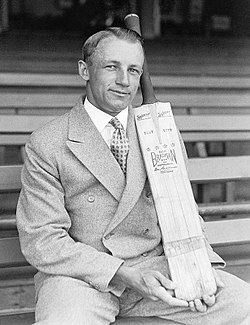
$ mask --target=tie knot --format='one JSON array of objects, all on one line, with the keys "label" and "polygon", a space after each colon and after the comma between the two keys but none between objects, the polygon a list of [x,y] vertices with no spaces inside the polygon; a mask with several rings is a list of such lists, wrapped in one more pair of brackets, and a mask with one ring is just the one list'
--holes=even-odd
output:
[{"label": "tie knot", "polygon": [[120,121],[115,117],[111,119],[109,123],[116,129],[123,129],[123,127]]}]

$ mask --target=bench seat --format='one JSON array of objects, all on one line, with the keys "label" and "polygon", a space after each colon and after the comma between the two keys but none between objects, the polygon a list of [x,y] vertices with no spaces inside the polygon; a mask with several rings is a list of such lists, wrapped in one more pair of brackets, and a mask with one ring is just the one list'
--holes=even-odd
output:
[{"label": "bench seat", "polygon": [[[236,92],[231,92],[226,96],[222,93],[217,94],[212,91],[208,93],[206,92],[178,91],[170,91],[158,90],[156,93],[158,100],[164,102],[170,102],[173,108],[181,108],[185,109],[195,108],[203,110],[205,108],[215,108],[220,111],[224,108],[232,110],[232,109],[239,108],[249,109],[250,95],[250,91],[245,91],[244,93]],[[71,108],[76,102],[77,98],[85,92],[80,89],[65,93],[66,92],[33,92],[29,91],[17,92],[4,91],[2,94],[0,91],[0,108],[10,109],[12,108],[21,113],[42,109],[64,108],[67,109]],[[141,98],[139,94],[135,97],[134,104],[137,106],[141,104]]]},{"label": "bench seat", "polygon": [[[33,276],[37,270],[28,264],[21,252],[19,240],[16,228],[16,223],[13,216],[0,221],[0,297],[6,297],[1,301],[0,316],[0,324],[10,325],[11,317],[15,325],[28,325],[34,322],[34,291]],[[250,240],[249,236],[250,230],[250,202],[219,202],[221,203],[199,204],[199,211],[202,216],[210,216],[206,225],[208,238],[213,247],[227,262],[226,270],[250,282]],[[181,131],[183,137],[186,142],[209,141],[245,141],[250,132],[250,119],[248,115],[210,116],[211,120],[206,116],[199,116],[187,115],[185,116],[176,116],[176,122]],[[239,156],[231,157],[223,157],[189,158],[189,175],[193,184],[238,182],[250,179],[250,156]],[[51,115],[42,116],[38,115],[0,115],[0,145],[24,145],[32,131],[55,117]],[[17,194],[21,186],[20,178],[22,165],[12,165],[8,166],[0,166],[0,193],[12,192]],[[132,325],[147,324],[170,324],[169,322],[153,319],[125,319],[115,321],[117,325],[128,324]],[[220,220],[218,216],[227,216],[231,216]]]},{"label": "bench seat", "polygon": [[[250,79],[248,75],[229,76],[223,75],[224,76],[216,75],[202,75],[172,74],[170,75],[151,75],[151,80],[155,88],[174,89],[219,89],[221,90],[230,88],[231,89],[250,89]],[[31,88],[40,87],[45,87],[49,88],[54,87],[81,88],[85,86],[85,83],[81,77],[76,74],[50,73],[36,73],[0,72],[0,87],[33,87]]]}]

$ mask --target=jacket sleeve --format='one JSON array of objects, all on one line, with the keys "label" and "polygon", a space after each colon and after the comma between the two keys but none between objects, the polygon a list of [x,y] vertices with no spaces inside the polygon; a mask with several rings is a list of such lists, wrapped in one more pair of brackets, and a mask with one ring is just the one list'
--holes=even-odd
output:
[{"label": "jacket sleeve", "polygon": [[124,289],[122,286],[115,288],[110,288],[109,283],[120,266],[122,265],[123,261],[104,252],[101,252],[90,246],[83,243],[74,241],[68,232],[71,226],[71,220],[64,203],[64,190],[60,181],[60,177],[55,158],[51,152],[49,154],[45,149],[46,145],[41,140],[37,141],[35,136],[31,136],[31,140],[26,146],[27,158],[24,165],[22,173],[22,188],[17,207],[17,225],[19,233],[22,252],[29,263],[42,272],[55,275],[62,275],[80,279],[88,283],[100,291],[106,292],[111,290],[115,295],[120,295]]}]

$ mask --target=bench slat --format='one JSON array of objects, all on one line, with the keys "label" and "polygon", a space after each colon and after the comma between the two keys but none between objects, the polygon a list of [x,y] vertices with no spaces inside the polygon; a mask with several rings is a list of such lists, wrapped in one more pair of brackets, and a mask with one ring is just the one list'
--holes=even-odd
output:
[{"label": "bench slat", "polygon": [[[22,73],[0,72],[0,86],[14,86],[18,87],[18,86],[22,87],[26,86],[31,87],[43,86],[44,87],[59,87],[63,86],[68,87],[82,87],[86,84],[79,75],[75,74],[60,74],[52,73],[54,74],[46,73]],[[245,84],[245,82],[242,83]]]},{"label": "bench slat", "polygon": [[[185,88],[189,89],[194,88],[201,88],[224,89],[228,88],[233,89],[250,89],[250,80],[249,76],[203,76],[205,75],[195,76],[181,75],[162,75],[158,76],[152,75],[151,78],[154,88],[171,88],[169,89],[178,88]],[[69,87],[81,87],[85,86],[85,83],[79,75],[75,74],[42,73],[24,73],[4,72],[0,72],[0,86],[31,87]]]},{"label": "bench slat", "polygon": [[[179,115],[175,116],[176,123],[182,134],[184,141],[188,142],[207,141],[250,141],[250,115],[244,114],[242,115],[183,115]],[[0,145],[24,145],[28,139],[31,132],[57,117],[52,115],[45,116],[41,115],[0,115]]]},{"label": "bench slat", "polygon": [[0,132],[0,145],[4,146],[9,145],[17,145],[21,146],[25,145],[25,144],[29,138],[29,134],[1,134]]},{"label": "bench slat", "polygon": [[22,116],[18,115],[0,115],[0,135],[6,133],[12,133],[16,134],[25,133],[30,133],[42,126],[48,122],[54,119],[56,116],[45,116],[23,115]]},{"label": "bench slat", "polygon": [[241,243],[250,243],[250,217],[245,219],[220,220],[214,221],[206,222],[206,230],[208,237],[209,242],[215,246],[228,244]]},{"label": "bench slat", "polygon": [[[199,214],[202,216],[217,216],[234,214],[235,215],[241,215],[245,214],[250,215],[250,203],[244,202],[227,203],[220,202],[216,204],[199,204]],[[0,224],[1,226],[1,222],[0,220]]]},{"label": "bench slat", "polygon": [[[250,132],[239,131],[227,132],[229,131],[223,132],[189,132],[181,131],[181,132],[184,142],[218,142],[239,141],[250,141]],[[1,137],[0,139],[0,144],[1,142]]]},{"label": "bench slat", "polygon": [[20,190],[21,186],[21,172],[22,166],[20,165],[16,165],[12,166],[0,166],[0,191],[7,192],[13,190]]},{"label": "bench slat", "polygon": [[[244,132],[239,131],[239,132],[212,132],[189,132],[181,131],[182,137],[185,142],[201,142],[199,141],[206,142],[218,142],[239,141],[250,141],[250,132]],[[26,134],[1,134],[0,130],[0,145],[6,146],[7,145],[13,145],[22,146],[26,143],[29,138],[29,132]],[[43,125],[41,122],[41,126]]]},{"label": "bench slat", "polygon": [[1,218],[0,221],[0,231],[3,230],[16,230],[17,226],[16,227],[16,222],[15,215],[12,215],[6,219]]},{"label": "bench slat", "polygon": [[[194,158],[190,158],[188,167],[190,180],[195,183],[202,183],[221,182],[241,180],[249,178],[250,156],[243,156],[231,157],[227,156],[225,157]],[[20,165],[13,166],[0,166],[0,190],[4,191],[15,190],[20,189],[21,185],[20,177],[22,166]]]},{"label": "bench slat", "polygon": [[[245,219],[232,220],[216,221],[206,222],[206,232],[209,241],[211,245],[215,247],[219,247],[222,252],[225,245],[245,245],[245,254],[249,259],[250,253],[250,239],[249,235],[250,231],[250,217]],[[6,267],[23,266],[28,265],[21,251],[20,246],[19,237],[13,237],[11,238],[0,238],[0,267]],[[226,258],[225,256],[222,257]]]},{"label": "bench slat", "polygon": [[[227,132],[231,131],[233,132],[250,131],[250,117],[248,114],[240,115],[221,115],[176,115],[175,120],[178,127],[182,132],[198,132],[196,133],[205,132]],[[57,117],[52,115],[47,116],[41,115],[0,115],[0,133],[29,133],[53,119]]]},{"label": "bench slat", "polygon": [[236,132],[243,131],[250,131],[250,117],[248,114],[240,115],[221,115],[179,115],[175,116],[175,120],[178,127],[181,131],[186,132],[217,132],[217,131],[224,132],[232,131]]},{"label": "bench slat", "polygon": [[[174,56],[164,54],[161,58],[159,55],[150,57],[148,59],[149,69],[152,74],[159,75],[176,75],[180,74],[184,75],[209,76],[250,76],[250,64],[246,60],[246,56],[239,61],[238,62],[234,56],[229,59],[227,55],[221,56],[221,60],[219,60],[218,56],[211,61],[211,57],[204,58],[204,55],[198,58],[194,56],[187,58],[187,53],[182,50],[182,54]],[[22,57],[20,61],[20,54],[18,51],[17,59],[12,54],[11,58],[7,57],[3,58],[0,57],[1,70],[6,72],[13,71],[18,71],[19,73],[23,73],[23,71],[46,73],[50,74],[52,72],[56,73],[60,71],[63,73],[73,73],[77,74],[76,63],[78,59],[78,51],[74,58],[72,55],[66,60],[61,61],[57,59],[61,54],[57,54],[56,60],[51,60],[48,58],[41,58],[41,54],[38,59],[34,59],[30,52]],[[180,56],[184,53],[186,58],[180,59]]]},{"label": "bench slat", "polygon": [[[250,203],[244,202],[238,202],[232,203],[220,202],[216,204],[207,203],[209,204],[199,204],[198,206],[199,210],[199,214],[203,217],[207,216],[211,216],[236,215],[250,215]],[[16,224],[15,215],[9,214],[11,215],[5,215],[1,216],[0,223],[0,231],[3,230],[16,230]]]},{"label": "bench slat", "polygon": [[243,156],[231,157],[227,156],[225,157],[220,157],[198,158],[193,158],[189,159],[189,163],[188,168],[190,179],[195,183],[206,183],[226,181],[234,181],[238,180],[249,179],[250,156]]},{"label": "bench slat", "polygon": [[6,267],[23,266],[27,265],[27,262],[24,257],[21,251],[19,239],[18,237],[15,237],[11,238],[0,238],[0,267],[2,268]]},{"label": "bench slat", "polygon": [[[225,94],[219,94],[211,92],[207,93],[201,93],[203,92],[195,93],[180,92],[176,93],[170,91],[166,92],[156,92],[156,96],[160,102],[171,102],[172,106],[180,108],[181,107],[185,108],[189,107],[198,108],[232,108],[242,107],[246,108],[250,108],[250,92],[236,93],[231,92],[225,96]],[[71,107],[76,103],[77,99],[82,93],[81,91],[67,94],[63,93],[53,93],[55,94],[47,93],[14,93],[5,91],[4,93],[0,93],[0,107],[5,108],[53,108],[59,107],[64,108]],[[140,97],[138,94],[133,102],[137,105],[140,105],[141,101]]]}]

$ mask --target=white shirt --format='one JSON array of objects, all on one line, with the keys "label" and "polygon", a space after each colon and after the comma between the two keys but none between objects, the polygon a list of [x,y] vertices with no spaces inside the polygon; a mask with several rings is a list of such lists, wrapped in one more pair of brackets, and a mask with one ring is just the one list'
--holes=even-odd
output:
[{"label": "white shirt", "polygon": [[[113,116],[109,114],[102,111],[90,103],[86,96],[84,102],[84,107],[97,129],[100,133],[106,143],[109,147],[110,149],[110,145],[113,133],[115,129],[109,122],[113,117]],[[116,115],[116,116],[122,124],[124,128],[125,132],[127,128],[128,108],[128,107]]]}]

